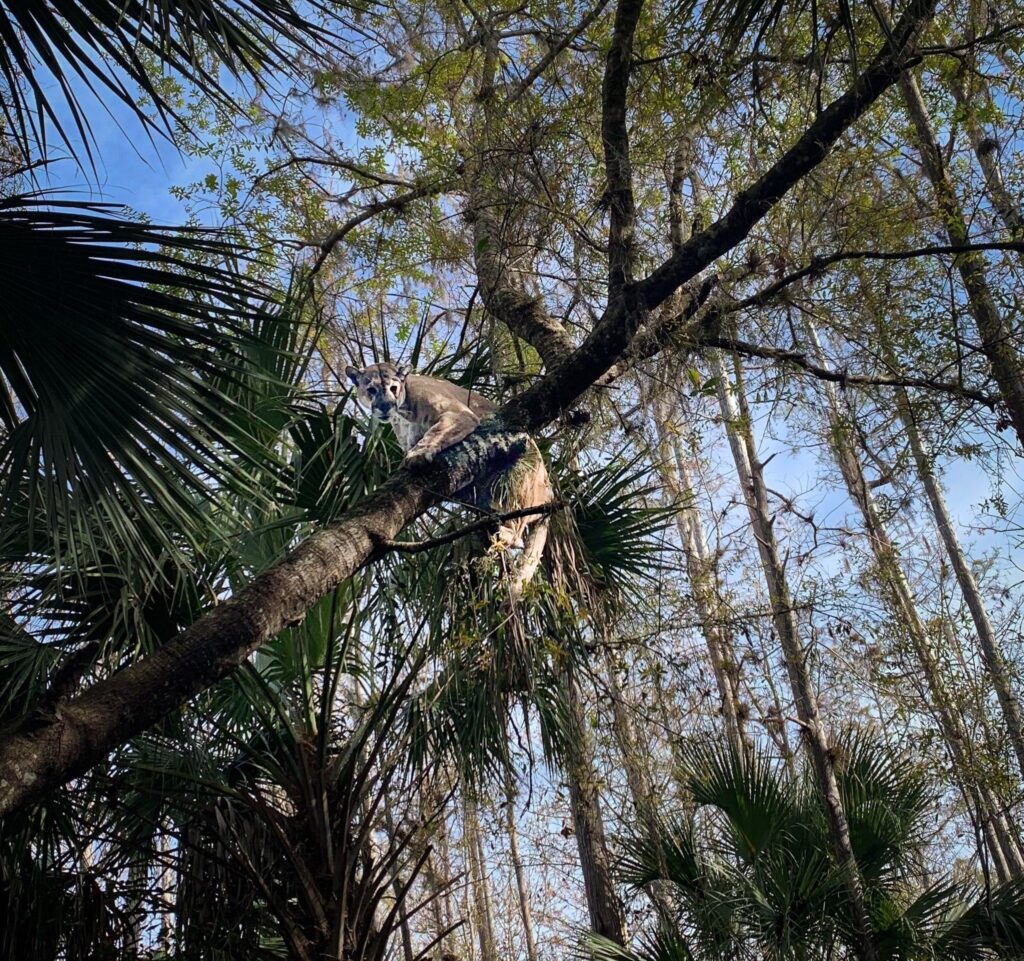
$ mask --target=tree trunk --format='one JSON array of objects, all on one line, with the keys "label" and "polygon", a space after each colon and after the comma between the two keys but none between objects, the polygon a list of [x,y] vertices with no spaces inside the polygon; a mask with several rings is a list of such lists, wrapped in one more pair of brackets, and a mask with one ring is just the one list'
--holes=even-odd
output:
[{"label": "tree trunk", "polygon": [[505,778],[506,798],[505,810],[506,818],[506,827],[509,843],[509,848],[517,889],[520,913],[526,946],[527,961],[538,961],[538,955],[525,868],[519,851],[515,804],[517,794],[510,770],[506,770]]},{"label": "tree trunk", "polygon": [[[949,82],[950,90],[966,119],[965,124],[971,144],[984,178],[986,193],[997,215],[1010,237],[1016,240],[1024,240],[1024,214],[1005,184],[999,160],[1000,141],[985,132],[975,115],[974,102],[961,77],[955,76]],[[1024,263],[1024,251],[1018,251],[1017,255]]]},{"label": "tree trunk", "polygon": [[498,961],[497,943],[495,936],[488,873],[481,835],[476,801],[467,795],[464,798],[464,842],[473,898],[475,926],[477,930],[481,961]]},{"label": "tree trunk", "polygon": [[[975,48],[968,46],[958,72],[948,80],[949,89],[962,113],[966,129],[985,182],[985,191],[994,210],[1010,237],[1019,240],[1024,239],[1024,211],[1005,185],[999,160],[1000,145],[998,139],[987,135],[978,119],[975,107],[979,98],[977,89],[981,75],[977,68],[977,58]],[[977,0],[970,0],[968,5],[966,41],[969,46],[985,28],[983,4]],[[981,92],[981,99],[991,104],[991,94],[986,90]],[[1024,264],[1024,251],[1018,251],[1018,256]]]},{"label": "tree trunk", "polygon": [[566,776],[568,782],[571,808],[591,926],[594,932],[623,946],[626,942],[624,909],[615,890],[610,856],[607,845],[601,809],[593,743],[577,683],[571,672],[567,672],[567,691],[569,718],[575,746],[566,761]]},{"label": "tree trunk", "polygon": [[[621,689],[618,683],[614,664],[606,652],[605,663],[605,677],[612,703],[614,735],[620,758],[625,769],[627,784],[639,824],[639,830],[648,833],[652,840],[658,841],[659,819],[659,805],[648,765],[641,754],[642,748]],[[670,888],[665,882],[657,881],[644,888],[653,906],[663,920],[670,924],[675,915]],[[667,865],[661,856],[663,872],[667,871]]]},{"label": "tree trunk", "polygon": [[654,404],[654,418],[659,444],[659,470],[662,480],[676,507],[675,521],[685,557],[687,577],[718,690],[726,734],[740,759],[745,755],[745,711],[740,698],[740,668],[721,602],[721,596],[714,565],[700,513],[695,503],[695,490],[678,433],[666,402],[661,398]]},{"label": "tree trunk", "polygon": [[[975,811],[986,832],[993,858],[1001,873],[1017,875],[1024,866],[1018,845],[1008,840],[1014,833],[1006,823],[1002,807],[989,787],[979,778],[969,754],[970,739],[943,681],[941,668],[934,654],[914,597],[899,561],[898,554],[879,512],[859,458],[846,439],[850,433],[850,423],[834,385],[827,382],[823,384],[828,404],[829,439],[850,497],[860,511],[877,568],[877,576],[886,601],[905,629],[929,694],[928,699],[952,762],[953,771],[968,806]],[[815,328],[807,323],[808,335],[818,366],[827,366]]]},{"label": "tree trunk", "polygon": [[[431,848],[424,864],[423,878],[431,898],[430,906],[435,938],[452,928],[455,922],[456,910],[452,895],[452,881],[454,873],[452,869],[447,816],[447,810],[443,810],[438,786],[433,779],[426,779],[422,786],[419,801],[421,823],[430,825],[429,841]],[[441,938],[436,945],[437,956],[442,957],[447,954],[455,956],[451,939],[456,937],[454,933]],[[460,932],[459,941],[466,933]]]},{"label": "tree trunk", "polygon": [[807,662],[808,652],[802,643],[793,603],[776,541],[761,464],[757,455],[748,413],[744,409],[741,369],[736,367],[736,394],[731,390],[729,373],[719,352],[712,353],[715,374],[719,379],[718,396],[738,477],[750,518],[773,611],[773,623],[781,645],[804,741],[810,754],[827,816],[833,856],[844,876],[859,958],[863,961],[874,961],[878,956],[867,908],[860,872],[853,853],[848,824],[833,766],[832,752],[819,709]]}]

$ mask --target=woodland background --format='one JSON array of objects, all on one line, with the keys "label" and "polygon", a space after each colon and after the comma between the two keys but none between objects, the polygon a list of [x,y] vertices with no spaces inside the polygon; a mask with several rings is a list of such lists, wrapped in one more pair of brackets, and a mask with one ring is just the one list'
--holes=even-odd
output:
[{"label": "woodland background", "polygon": [[[1012,2],[597,0],[596,4],[430,0],[368,2],[0,0],[0,288],[0,955],[11,958],[370,959],[1013,958],[1024,956],[1024,723],[1021,719],[1024,169],[1021,152],[1024,10]],[[427,473],[410,474],[388,429],[370,424],[347,395],[343,366],[389,359],[474,387],[504,405],[496,418]],[[517,604],[503,590],[512,556],[488,558],[470,512],[443,497],[520,450],[523,430],[540,441],[558,492],[545,568]]]}]

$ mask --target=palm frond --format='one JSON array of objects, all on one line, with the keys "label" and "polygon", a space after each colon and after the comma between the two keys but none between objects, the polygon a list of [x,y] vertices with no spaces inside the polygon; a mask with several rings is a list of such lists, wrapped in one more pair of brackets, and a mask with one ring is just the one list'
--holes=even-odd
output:
[{"label": "palm frond", "polygon": [[221,483],[259,499],[261,492],[236,465],[257,456],[266,463],[268,452],[239,429],[239,406],[215,381],[234,378],[245,364],[244,348],[255,342],[251,322],[269,314],[266,288],[217,261],[233,260],[237,253],[222,235],[202,230],[177,230],[139,225],[113,215],[108,206],[55,200],[37,195],[22,195],[0,202],[0,245],[9,252],[0,267],[5,296],[0,325],[0,392],[6,397],[4,426],[0,438],[0,518],[17,509],[44,515],[51,544],[58,544],[61,530],[72,548],[84,538],[99,539],[111,553],[144,557],[157,567],[161,550],[173,556],[210,521],[203,516]]},{"label": "palm frond", "polygon": [[803,812],[800,800],[793,785],[780,775],[778,767],[764,752],[754,752],[742,757],[729,742],[693,742],[681,748],[681,760],[695,804],[712,806],[724,814],[738,857],[751,864],[770,846],[782,840],[801,823]]},{"label": "palm frond", "polygon": [[964,899],[958,910],[951,910],[937,927],[933,944],[934,956],[948,958],[952,961],[982,961],[989,958],[1015,959],[1024,956],[1024,880],[1019,878],[987,891],[975,891],[971,900]]},{"label": "palm frond", "polygon": [[923,770],[906,755],[900,753],[869,734],[849,732],[837,739],[837,779],[850,828],[851,842],[860,870],[868,880],[874,881],[890,875],[904,865],[919,843],[923,816],[931,800]]},{"label": "palm frond", "polygon": [[640,888],[657,881],[667,881],[676,887],[680,893],[702,892],[705,864],[694,834],[695,827],[692,817],[680,817],[669,821],[659,820],[651,825],[643,833],[631,838],[624,846],[623,857],[619,865],[619,874],[627,884]]},{"label": "palm frond", "polygon": [[[659,556],[663,546],[659,536],[671,522],[674,510],[656,506],[646,506],[646,499],[655,492],[639,455],[629,459],[617,459],[584,472],[556,469],[556,485],[562,497],[571,504],[571,518],[581,555],[576,562],[585,568],[590,579],[603,588],[639,598],[664,566]],[[558,539],[557,525],[553,532]]]},{"label": "palm frond", "polygon": [[[0,73],[6,94],[0,101],[7,125],[16,135],[22,154],[29,159],[36,140],[45,156],[47,127],[51,124],[65,144],[73,149],[75,135],[81,138],[88,153],[91,135],[88,112],[81,102],[81,91],[116,100],[150,128],[157,126],[138,102],[138,86],[165,123],[174,114],[174,106],[150,72],[153,59],[222,103],[232,102],[232,96],[218,75],[220,65],[237,77],[256,77],[261,68],[287,68],[291,50],[310,50],[330,39],[308,19],[324,8],[317,0],[307,3],[302,13],[288,0],[189,0],[185,2],[134,0],[5,0],[0,5]],[[70,116],[71,130],[61,118],[62,111]]]},{"label": "palm frond", "polygon": [[585,935],[584,948],[587,955],[597,961],[693,961],[695,956],[687,943],[678,932],[662,929],[641,938],[638,944],[630,948],[626,948],[611,940],[592,933]]}]

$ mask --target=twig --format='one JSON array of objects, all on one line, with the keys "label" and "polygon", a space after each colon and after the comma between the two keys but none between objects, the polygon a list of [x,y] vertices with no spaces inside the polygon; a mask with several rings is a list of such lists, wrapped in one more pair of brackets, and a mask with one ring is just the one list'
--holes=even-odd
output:
[{"label": "twig", "polygon": [[484,530],[495,523],[535,515],[550,514],[569,506],[563,501],[554,501],[547,504],[500,513],[489,514],[480,520],[448,533],[432,539],[422,541],[380,540],[380,545],[389,550],[404,553],[417,553],[447,544],[480,530]]},{"label": "twig", "polygon": [[909,259],[926,256],[957,255],[988,251],[1024,251],[1024,241],[1009,240],[1005,241],[952,245],[933,245],[901,251],[882,251],[862,250],[841,252],[813,257],[809,263],[774,282],[761,290],[729,306],[729,312],[742,310],[757,306],[763,306],[786,287],[806,277],[816,275],[833,264],[849,260],[876,260],[889,261]]}]

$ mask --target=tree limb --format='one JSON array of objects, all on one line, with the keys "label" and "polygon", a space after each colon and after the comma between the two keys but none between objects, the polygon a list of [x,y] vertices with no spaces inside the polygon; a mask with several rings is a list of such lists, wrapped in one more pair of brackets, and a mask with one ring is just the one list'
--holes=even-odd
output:
[{"label": "tree limb", "polygon": [[479,520],[453,531],[428,540],[418,541],[388,540],[381,545],[389,550],[400,553],[420,553],[438,546],[446,545],[476,532],[487,529],[496,523],[536,515],[547,515],[564,508],[566,504],[560,500],[541,505],[499,513],[490,513]]},{"label": "tree limb", "polygon": [[719,348],[732,353],[791,363],[818,379],[838,383],[843,386],[889,386],[921,389],[940,392],[972,400],[993,409],[999,404],[999,397],[955,383],[927,378],[890,377],[852,374],[845,369],[835,370],[813,363],[803,351],[782,349],[766,345],[753,344],[733,338],[709,335],[701,337],[700,346]]},{"label": "tree limb", "polygon": [[635,213],[627,120],[627,97],[631,68],[633,42],[644,0],[618,0],[611,44],[607,55],[602,92],[602,140],[607,181],[605,197],[610,213],[609,244],[609,293],[613,298],[622,285],[633,281]]},{"label": "tree limb", "polygon": [[766,304],[789,286],[805,278],[819,274],[831,265],[845,261],[861,259],[889,261],[910,259],[927,256],[955,255],[994,250],[1003,250],[1024,252],[1024,241],[1010,240],[965,244],[932,245],[900,251],[873,251],[867,250],[845,251],[813,257],[810,262],[731,306],[729,311],[738,311]]},{"label": "tree limb", "polygon": [[337,245],[354,229],[381,213],[391,210],[401,210],[416,200],[441,193],[453,185],[453,181],[446,178],[419,186],[402,194],[373,203],[347,221],[320,244],[318,253],[310,270],[310,274],[316,274]]}]

